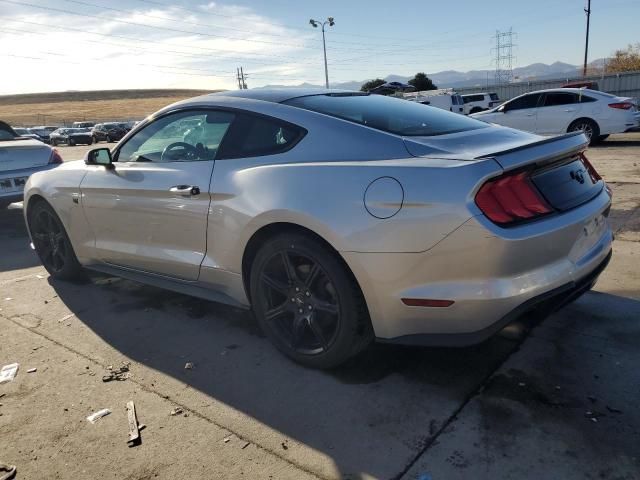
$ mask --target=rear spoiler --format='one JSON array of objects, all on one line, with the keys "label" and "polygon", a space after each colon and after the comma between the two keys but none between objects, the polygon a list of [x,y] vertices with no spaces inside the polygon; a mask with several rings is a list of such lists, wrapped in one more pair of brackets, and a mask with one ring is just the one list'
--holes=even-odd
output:
[{"label": "rear spoiler", "polygon": [[500,164],[505,171],[514,169],[531,164],[542,165],[550,163],[560,159],[570,157],[582,152],[587,148],[589,141],[584,132],[573,132],[563,135],[544,139],[536,142],[526,144],[513,148],[477,157],[476,159],[493,159]]}]

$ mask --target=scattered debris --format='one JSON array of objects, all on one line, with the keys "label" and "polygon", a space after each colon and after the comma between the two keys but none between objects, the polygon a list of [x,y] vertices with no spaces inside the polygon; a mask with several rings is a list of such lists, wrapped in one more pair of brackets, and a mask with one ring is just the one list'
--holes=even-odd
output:
[{"label": "scattered debris", "polygon": [[188,370],[190,370],[194,368],[194,364],[192,362],[188,362],[186,363],[184,368]]},{"label": "scattered debris", "polygon": [[13,465],[8,465],[0,463],[0,480],[9,480],[15,477],[16,471],[17,473],[17,467]]},{"label": "scattered debris", "polygon": [[87,419],[90,423],[95,424],[97,420],[105,416],[110,414],[112,412],[108,409],[106,408],[101,410],[100,410],[88,416]]},{"label": "scattered debris", "polygon": [[606,405],[606,409],[611,413],[622,414],[623,412],[617,408],[611,407],[608,405]]},{"label": "scattered debris", "polygon": [[247,448],[250,444],[250,442],[245,442],[245,444],[240,448],[243,449]]},{"label": "scattered debris", "polygon": [[75,316],[76,315],[72,313],[67,315],[66,315],[60,319],[59,318],[58,323],[61,323]]},{"label": "scattered debris", "polygon": [[102,382],[108,382],[116,380],[117,381],[124,381],[130,377],[130,362],[122,362],[121,366],[117,369],[115,371],[111,365],[106,368],[111,371],[102,377]]},{"label": "scattered debris", "polygon": [[224,443],[228,443],[230,441],[230,437],[225,437],[223,441]]},{"label": "scattered debris", "polygon": [[40,279],[44,279],[46,277],[44,276],[39,274],[35,276],[37,277],[36,278]]},{"label": "scattered debris", "polygon": [[33,373],[37,372],[37,368],[31,368],[27,370],[27,373]]},{"label": "scattered debris", "polygon": [[599,418],[606,415],[603,413],[591,411],[586,411],[585,413],[585,417],[591,420],[592,422],[597,423]]},{"label": "scattered debris", "polygon": [[283,442],[281,442],[281,446],[284,450],[288,450],[289,446],[288,448],[287,442],[286,440]]},{"label": "scattered debris", "polygon": [[11,297],[7,297],[6,296],[5,301],[10,301],[14,299]]},{"label": "scattered debris", "polygon": [[129,447],[132,447],[140,444],[141,440],[140,431],[136,414],[135,405],[133,401],[129,401],[126,406],[128,423],[129,427],[128,438],[127,442]]},{"label": "scattered debris", "polygon": [[0,370],[0,384],[12,381],[15,377],[17,373],[19,367],[19,363],[10,364],[3,366]]},{"label": "scattered debris", "polygon": [[180,407],[175,407],[175,408],[171,410],[170,415],[173,416],[179,415],[183,413],[183,409]]}]

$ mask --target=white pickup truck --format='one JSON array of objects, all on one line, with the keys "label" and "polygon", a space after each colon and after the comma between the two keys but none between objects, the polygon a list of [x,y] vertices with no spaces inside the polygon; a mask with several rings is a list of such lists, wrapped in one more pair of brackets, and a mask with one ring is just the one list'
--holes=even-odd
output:
[{"label": "white pickup truck", "polygon": [[22,201],[24,186],[31,174],[36,172],[53,168],[62,163],[62,158],[56,150],[38,140],[19,136],[6,122],[0,121],[0,209],[5,209],[10,203]]}]

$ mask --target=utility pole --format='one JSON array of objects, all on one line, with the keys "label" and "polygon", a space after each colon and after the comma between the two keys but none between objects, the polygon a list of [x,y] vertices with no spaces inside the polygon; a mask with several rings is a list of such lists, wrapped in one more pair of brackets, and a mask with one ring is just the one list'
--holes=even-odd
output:
[{"label": "utility pole", "polygon": [[249,75],[245,75],[243,71],[243,67],[239,67],[238,69],[237,67],[237,74],[238,88],[241,90],[246,89],[248,88],[245,79]]},{"label": "utility pole", "polygon": [[246,89],[248,88],[246,83],[245,80],[245,75],[243,72],[243,67],[240,67],[240,72],[242,83],[242,89]]},{"label": "utility pole", "polygon": [[588,56],[589,34],[590,19],[591,9],[591,0],[586,0],[588,5],[584,9],[586,16],[587,20],[586,25],[586,35],[585,46],[584,57],[583,72],[583,76],[587,76],[587,64]]}]

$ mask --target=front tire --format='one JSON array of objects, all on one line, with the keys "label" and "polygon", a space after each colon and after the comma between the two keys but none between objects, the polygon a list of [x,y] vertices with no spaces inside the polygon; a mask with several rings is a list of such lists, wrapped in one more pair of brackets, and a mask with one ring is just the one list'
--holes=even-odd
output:
[{"label": "front tire", "polygon": [[73,140],[69,139],[68,142],[68,146],[75,146],[75,142]]},{"label": "front tire", "polygon": [[43,265],[52,277],[63,280],[74,280],[82,277],[83,270],[74,252],[68,236],[61,221],[51,206],[43,201],[34,205],[28,215],[29,226],[35,249]]},{"label": "front tire", "polygon": [[265,334],[280,351],[295,361],[308,367],[326,369],[340,365],[366,347],[374,338],[364,299],[355,281],[335,253],[319,241],[309,236],[298,234],[282,234],[266,241],[257,254],[251,268],[250,287],[253,311]]},{"label": "front tire", "polygon": [[587,118],[579,119],[572,122],[568,129],[568,132],[579,131],[583,131],[589,140],[590,145],[596,144],[600,135],[600,131],[599,127],[596,122]]}]

